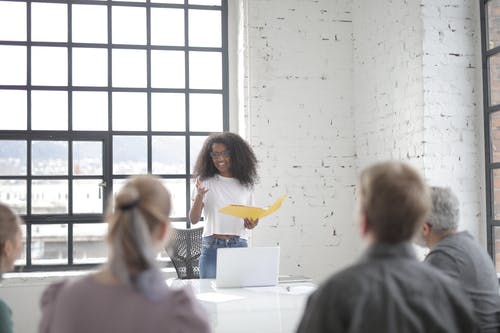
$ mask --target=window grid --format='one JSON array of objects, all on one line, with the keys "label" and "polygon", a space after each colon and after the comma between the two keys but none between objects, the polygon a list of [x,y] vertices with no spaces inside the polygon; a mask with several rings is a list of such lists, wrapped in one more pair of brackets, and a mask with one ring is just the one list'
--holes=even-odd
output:
[{"label": "window grid", "polygon": [[[500,174],[500,160],[497,160],[495,148],[499,144],[495,122],[500,106],[500,100],[496,99],[500,91],[500,82],[495,82],[495,71],[500,70],[500,66],[496,65],[494,61],[496,57],[500,56],[500,46],[498,36],[500,36],[500,15],[495,12],[500,13],[500,1],[496,0],[479,0],[480,7],[482,62],[483,92],[484,118],[485,152],[486,205],[487,239],[487,248],[494,261],[496,267],[497,273],[500,273],[500,197],[498,191],[500,188],[499,178]],[[489,15],[490,10],[493,15]]]},{"label": "window grid", "polygon": [[[0,3],[24,3],[26,7],[26,40],[3,40],[0,36],[0,46],[15,46],[24,47],[26,51],[26,84],[13,84],[0,82],[0,91],[26,91],[26,129],[0,129],[0,140],[14,140],[26,143],[26,172],[22,175],[8,175],[0,173],[0,181],[18,180],[26,182],[25,196],[26,210],[22,215],[26,223],[26,235],[25,264],[15,268],[24,271],[86,268],[100,263],[77,263],[74,257],[74,227],[80,225],[102,223],[103,213],[74,214],[73,181],[101,179],[106,184],[103,188],[102,212],[107,208],[106,197],[113,192],[113,181],[124,179],[131,174],[115,174],[113,143],[117,137],[126,136],[146,139],[146,172],[152,173],[155,160],[153,149],[153,137],[174,138],[179,137],[184,139],[184,168],[182,173],[161,172],[155,174],[167,180],[184,180],[185,186],[184,194],[185,209],[171,220],[183,223],[189,228],[188,214],[191,200],[191,163],[197,152],[192,150],[191,144],[199,143],[212,132],[228,130],[229,124],[228,109],[228,90],[227,1],[223,0],[217,6],[189,4],[187,0],[182,4],[155,3],[148,0],[144,2],[100,1],[95,0],[81,1],[57,0],[50,1],[0,0]],[[56,4],[65,5],[67,10],[67,41],[32,40],[33,4]],[[33,108],[33,92],[67,92],[67,129],[57,130],[37,129],[32,126],[35,119],[37,110]],[[107,93],[107,130],[73,130],[75,93]],[[73,9],[75,5],[106,7],[108,43],[73,41]],[[146,36],[145,44],[135,44],[113,43],[113,8],[145,8]],[[61,259],[64,263],[36,264],[34,249],[36,253],[34,229],[48,225],[57,225],[66,226],[67,252]],[[183,10],[184,18],[184,45],[152,45],[152,9],[176,9]],[[143,93],[146,98],[146,127],[142,129],[123,130],[114,128],[113,118],[116,93]],[[67,142],[67,174],[55,175],[34,175],[32,166],[33,162],[32,150],[34,141]],[[38,180],[67,180],[67,213],[60,214],[33,214],[33,185]],[[33,51],[39,51],[45,47],[47,51],[59,49],[67,51],[67,85],[47,83],[33,81]],[[75,85],[74,69],[75,52],[82,50],[107,50],[107,61],[107,85]],[[184,53],[184,87],[152,86],[153,74],[152,53],[158,51],[179,51]],[[153,130],[153,94],[184,94],[184,128],[175,130]],[[144,51],[146,56],[146,86],[125,85],[115,86],[113,80],[114,54],[122,51]],[[189,10],[213,11],[220,13],[221,43],[218,47],[189,45],[189,25],[197,22],[189,22]],[[190,56],[194,52],[204,52],[221,55],[221,88],[190,87]],[[191,99],[195,96],[211,96],[210,94],[220,95],[222,102],[222,114],[220,127],[199,130],[191,127]],[[85,142],[102,142],[102,175],[75,175],[73,168],[73,142]],[[54,123],[59,120],[55,116]]]}]

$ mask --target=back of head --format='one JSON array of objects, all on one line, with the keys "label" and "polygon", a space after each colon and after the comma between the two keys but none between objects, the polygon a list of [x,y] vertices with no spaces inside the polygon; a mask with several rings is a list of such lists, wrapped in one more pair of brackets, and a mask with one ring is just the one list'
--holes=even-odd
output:
[{"label": "back of head", "polygon": [[5,244],[7,240],[14,242],[16,235],[19,231],[22,223],[22,219],[18,215],[13,212],[11,208],[4,204],[0,203],[0,276],[2,266],[1,262],[4,255],[4,250]]},{"label": "back of head", "polygon": [[431,187],[432,209],[431,213],[428,219],[428,223],[432,226],[432,231],[436,233],[442,233],[456,230],[458,226],[459,216],[459,201],[456,195],[452,192],[450,188],[436,187]]},{"label": "back of head", "polygon": [[126,280],[130,274],[138,273],[154,266],[154,258],[156,254],[152,247],[151,235],[161,223],[168,223],[171,207],[170,193],[161,182],[160,178],[148,175],[130,177],[124,186],[115,197],[114,210],[108,216],[109,229],[108,238],[111,244],[110,266],[116,270],[117,275],[127,275]]},{"label": "back of head", "polygon": [[408,165],[401,162],[390,161],[375,164],[362,171],[360,179],[360,189],[361,211],[365,214],[369,230],[373,233],[377,242],[394,243],[410,240],[429,213],[431,205],[428,187],[417,171]]}]

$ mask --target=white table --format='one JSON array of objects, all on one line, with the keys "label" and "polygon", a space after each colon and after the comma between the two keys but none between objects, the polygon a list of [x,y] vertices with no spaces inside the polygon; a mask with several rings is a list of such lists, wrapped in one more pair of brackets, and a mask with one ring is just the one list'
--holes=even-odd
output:
[{"label": "white table", "polygon": [[262,333],[273,333],[294,332],[302,315],[307,298],[316,287],[313,283],[309,282],[281,283],[277,286],[269,287],[227,288],[215,288],[215,280],[207,279],[199,280],[176,280],[170,281],[171,287],[190,285],[195,293],[198,299],[206,309],[209,315],[212,327],[214,333],[237,333],[241,332]]}]

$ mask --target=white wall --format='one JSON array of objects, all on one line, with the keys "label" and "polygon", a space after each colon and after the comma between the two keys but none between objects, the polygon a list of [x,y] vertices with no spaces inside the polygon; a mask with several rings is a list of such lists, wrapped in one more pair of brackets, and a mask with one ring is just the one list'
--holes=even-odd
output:
[{"label": "white wall", "polygon": [[281,273],[286,274],[303,274],[321,280],[335,270],[353,261],[358,256],[360,244],[357,229],[353,222],[352,213],[356,163],[354,140],[354,124],[351,106],[352,94],[352,24],[351,1],[347,0],[293,1],[251,0],[246,3],[248,11],[247,19],[248,47],[249,57],[247,67],[248,78],[247,136],[254,148],[260,162],[259,170],[261,181],[256,188],[256,205],[269,205],[283,193],[288,193],[288,198],[277,213],[264,219],[253,233],[253,245],[270,245],[279,244],[281,248]]},{"label": "white wall", "polygon": [[378,0],[333,1],[321,0],[312,2],[296,1],[247,0],[246,41],[249,55],[246,70],[248,90],[244,113],[247,128],[245,132],[261,161],[260,173],[262,180],[256,191],[257,204],[264,205],[271,203],[282,193],[287,192],[289,199],[278,213],[264,220],[254,232],[254,245],[280,244],[282,251],[282,273],[312,275],[317,281],[357,259],[361,245],[352,217],[356,177],[359,169],[373,162],[388,159],[398,159],[408,161],[420,170],[431,184],[452,187],[461,199],[462,227],[484,242],[484,213],[481,96],[478,4],[464,0],[408,1]]},{"label": "white wall", "polygon": [[423,166],[423,115],[424,111],[422,67],[422,24],[420,12],[420,5],[418,1],[378,1],[356,0],[353,4],[354,37],[353,44],[354,49],[353,66],[354,70],[353,105],[355,115],[357,164],[360,169],[377,160],[396,159],[408,161],[421,170]]},{"label": "white wall", "polygon": [[424,115],[424,151],[425,175],[431,184],[451,187],[459,196],[461,203],[461,219],[459,228],[468,230],[486,245],[486,232],[484,194],[484,154],[482,94],[480,43],[479,5],[476,1],[460,0],[422,0],[423,39]]}]

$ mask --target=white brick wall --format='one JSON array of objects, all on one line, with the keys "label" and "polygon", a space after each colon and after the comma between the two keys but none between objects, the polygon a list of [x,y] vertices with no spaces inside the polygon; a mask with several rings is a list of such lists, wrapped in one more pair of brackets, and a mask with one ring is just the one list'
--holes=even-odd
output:
[{"label": "white brick wall", "polygon": [[247,87],[244,114],[246,136],[254,147],[260,161],[261,182],[256,189],[256,204],[268,205],[283,193],[289,193],[281,211],[264,219],[253,234],[253,245],[280,245],[282,250],[281,273],[310,275],[320,280],[358,258],[362,246],[353,219],[354,191],[358,170],[375,161],[390,159],[406,160],[421,170],[431,183],[452,186],[462,201],[462,226],[477,236],[482,236],[483,178],[482,141],[480,89],[480,59],[477,4],[463,0],[406,1],[402,0],[330,0],[302,1],[242,0],[246,9],[245,51],[248,56],[244,67]]},{"label": "white brick wall", "polygon": [[485,243],[485,225],[483,193],[484,173],[484,161],[482,129],[483,125],[481,93],[481,82],[478,73],[481,68],[480,47],[479,6],[478,2],[463,0],[423,0],[422,4],[423,36],[423,66],[425,113],[424,122],[425,152],[424,156],[425,174],[431,184],[451,187],[461,200],[461,219],[460,228],[468,230]]},{"label": "white brick wall", "polygon": [[353,6],[354,36],[353,45],[354,49],[353,66],[354,70],[353,103],[355,116],[357,165],[361,168],[375,161],[390,159],[407,160],[422,170],[423,140],[423,110],[424,106],[422,89],[423,85],[422,70],[422,24],[420,16],[420,7],[418,1],[373,1],[357,0]]},{"label": "white brick wall", "polygon": [[253,245],[270,245],[279,244],[281,248],[281,273],[286,274],[304,274],[320,279],[337,269],[353,261],[358,255],[359,242],[357,230],[352,221],[352,214],[355,166],[353,118],[351,108],[352,91],[351,87],[352,31],[350,1],[298,1],[252,1],[247,2],[248,11],[249,79],[248,123],[251,142],[260,161],[261,182],[256,189],[256,203],[262,205],[270,204],[281,194],[288,193],[288,198],[277,213],[264,219],[253,233]]}]

